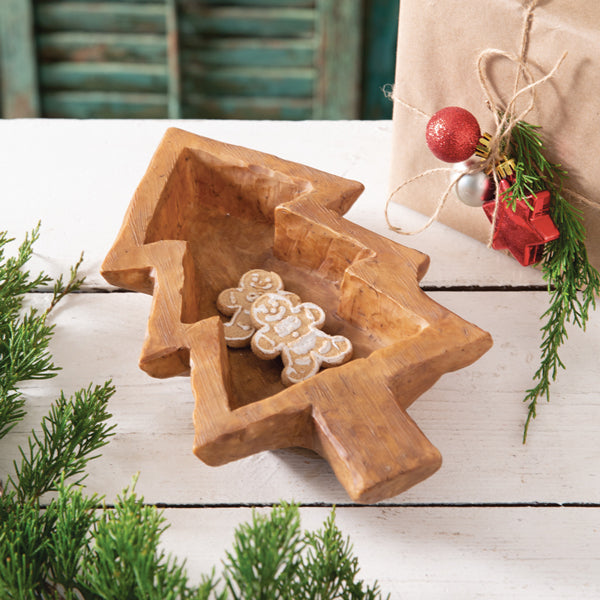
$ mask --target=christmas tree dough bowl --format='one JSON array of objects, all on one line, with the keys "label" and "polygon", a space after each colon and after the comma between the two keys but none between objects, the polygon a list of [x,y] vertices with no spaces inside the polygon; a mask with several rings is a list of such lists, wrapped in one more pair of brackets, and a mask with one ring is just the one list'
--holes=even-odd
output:
[{"label": "christmas tree dough bowl", "polygon": [[[122,227],[103,264],[102,275],[113,285],[154,295],[139,367],[154,377],[190,374],[195,401],[194,420],[195,428],[194,453],[208,465],[220,465],[264,450],[303,446],[325,457],[352,500],[372,503],[398,494],[437,471],[442,458],[405,410],[444,373],[468,366],[491,347],[491,336],[431,300],[418,286],[430,262],[427,256],[397,244],[342,218],[364,188],[362,184],[263,153],[211,140],[176,129],[167,130],[126,212]],[[223,334],[223,318],[215,308],[220,291],[236,286],[242,274],[254,268],[279,273],[287,290],[323,308],[327,316],[322,330],[332,335],[340,334],[351,340],[354,350],[352,361],[322,370],[306,381],[285,388],[281,381],[281,360],[263,361],[246,348],[227,348]]]}]

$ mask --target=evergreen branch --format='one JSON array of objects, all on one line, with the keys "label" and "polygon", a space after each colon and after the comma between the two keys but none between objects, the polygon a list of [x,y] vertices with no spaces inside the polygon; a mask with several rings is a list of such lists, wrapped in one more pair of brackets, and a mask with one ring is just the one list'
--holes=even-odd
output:
[{"label": "evergreen branch", "polygon": [[66,485],[62,476],[57,488],[59,488],[57,498],[53,499],[46,510],[48,517],[54,521],[54,527],[49,542],[49,575],[46,581],[46,587],[53,591],[62,590],[62,596],[68,600],[76,597],[77,587],[77,578],[83,563],[87,558],[90,552],[90,542],[89,531],[97,522],[96,510],[100,501],[97,495],[87,497],[83,495],[81,488],[73,485]]},{"label": "evergreen branch", "polygon": [[344,538],[335,523],[335,508],[331,513],[321,529],[314,533],[308,532],[301,534],[298,505],[283,503],[274,507],[269,516],[261,516],[253,511],[251,522],[242,525],[237,528],[232,551],[227,553],[223,574],[227,588],[235,600],[381,600],[381,594],[377,585],[365,587],[364,582],[358,579],[359,571],[358,560],[354,557],[350,540]]},{"label": "evergreen branch", "polygon": [[6,323],[11,322],[22,307],[24,295],[50,282],[50,277],[45,274],[41,273],[32,279],[29,271],[23,268],[33,255],[33,245],[39,238],[40,223],[30,233],[26,234],[25,238],[19,248],[16,256],[6,258],[4,253],[6,245],[15,239],[7,237],[7,232],[0,232],[0,330],[4,329]]},{"label": "evergreen branch", "polygon": [[7,435],[26,415],[26,411],[24,410],[25,400],[21,394],[13,391],[8,391],[0,388],[0,439]]},{"label": "evergreen branch", "polygon": [[253,511],[251,522],[241,525],[236,531],[232,553],[228,551],[224,571],[224,578],[228,589],[235,600],[275,600],[289,598],[292,582],[301,564],[300,553],[303,547],[300,525],[300,519],[297,507],[285,503],[280,506],[274,507],[269,517],[263,516]]},{"label": "evergreen branch", "polygon": [[0,502],[0,513],[3,517],[0,521],[0,597],[9,600],[18,600],[40,597],[42,586],[48,575],[48,554],[49,542],[53,524],[50,517],[40,512],[38,507],[33,503],[19,503],[14,492],[5,492]]},{"label": "evergreen branch", "polygon": [[7,335],[2,341],[2,354],[0,358],[0,367],[2,374],[2,386],[14,390],[18,384],[26,380],[45,379],[55,376],[58,369],[53,363],[48,347],[54,327],[46,324],[44,317],[39,315],[35,309],[31,309],[29,313],[25,314],[17,323],[9,323],[7,327]]},{"label": "evergreen branch", "polygon": [[358,559],[353,556],[353,549],[349,538],[344,539],[341,532],[335,524],[335,509],[333,509],[322,528],[315,533],[307,532],[305,536],[305,542],[308,549],[302,565],[299,581],[294,590],[294,598],[304,598],[308,600],[323,600],[331,598],[342,600],[375,600],[381,597],[377,584],[364,590],[364,583],[357,579],[359,572]]},{"label": "evergreen branch", "polygon": [[21,317],[25,295],[50,282],[51,278],[42,272],[33,278],[25,267],[33,253],[33,244],[39,239],[39,223],[25,238],[14,257],[5,258],[5,247],[13,240],[7,236],[7,232],[0,232],[0,440],[26,415],[23,409],[25,401],[17,387],[22,381],[54,377],[59,369],[54,365],[48,347],[55,327],[46,323],[46,319],[50,311],[69,293],[78,289],[85,279],[78,276],[78,269],[81,264],[83,255],[70,272],[70,278],[65,286],[61,275],[54,283],[53,296],[49,306],[44,313],[40,314],[33,308]]},{"label": "evergreen branch", "polygon": [[44,374],[51,377],[54,367],[46,352],[47,344],[43,343],[52,331],[36,322],[32,313],[23,323],[19,317],[25,294],[48,282],[49,278],[42,274],[32,280],[28,271],[23,268],[31,257],[33,244],[39,237],[39,225],[27,236],[19,248],[16,257],[5,257],[5,248],[13,239],[8,237],[6,232],[0,232],[0,440],[25,416],[23,397],[17,391],[17,385],[31,374],[40,377]]},{"label": "evergreen branch", "polygon": [[94,546],[85,558],[81,572],[77,577],[79,589],[86,591],[86,595],[105,600],[139,599],[174,600],[207,600],[215,585],[213,578],[205,578],[201,587],[194,589],[189,586],[185,567],[159,549],[160,537],[166,528],[164,515],[154,507],[145,505],[143,498],[136,495],[133,490],[126,489],[118,498],[114,510],[106,510],[100,519],[95,523],[92,531]]},{"label": "evergreen branch", "polygon": [[53,296],[49,306],[45,311],[45,315],[48,315],[54,308],[66,295],[79,290],[85,281],[85,276],[79,277],[78,271],[83,261],[84,253],[82,252],[76,264],[70,268],[70,274],[69,281],[64,285],[62,273],[54,283],[53,290]]},{"label": "evergreen branch", "polygon": [[96,457],[92,454],[108,443],[108,438],[113,435],[114,425],[108,425],[107,421],[111,415],[106,411],[108,401],[115,391],[109,381],[101,386],[90,387],[77,391],[69,400],[62,394],[42,421],[40,435],[34,432],[30,435],[27,452],[20,447],[21,461],[19,466],[15,460],[15,477],[9,476],[8,481],[16,491],[18,499],[21,503],[36,498],[49,491],[56,491],[58,481],[62,478],[77,477],[76,481],[77,485],[86,477],[83,473],[88,461]]},{"label": "evergreen branch", "polygon": [[595,308],[596,298],[600,293],[600,274],[589,262],[585,245],[586,234],[581,211],[573,207],[564,197],[563,186],[568,173],[562,167],[547,160],[544,153],[545,148],[537,127],[520,121],[513,130],[512,138],[517,166],[514,183],[509,190],[517,198],[547,190],[551,193],[553,199],[550,214],[560,233],[559,238],[545,245],[542,263],[542,270],[550,295],[549,307],[540,318],[547,320],[541,328],[542,335],[540,365],[533,378],[537,383],[527,391],[523,402],[528,402],[528,412],[523,431],[523,443],[525,443],[531,421],[536,417],[538,400],[545,397],[549,402],[551,381],[556,380],[558,368],[566,368],[559,355],[559,349],[567,339],[567,323],[573,324],[585,330],[591,308]]}]

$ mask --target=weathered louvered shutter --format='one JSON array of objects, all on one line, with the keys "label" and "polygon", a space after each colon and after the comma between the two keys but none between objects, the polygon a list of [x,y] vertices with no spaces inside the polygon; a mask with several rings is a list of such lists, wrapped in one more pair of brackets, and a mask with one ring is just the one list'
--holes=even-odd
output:
[{"label": "weathered louvered shutter", "polygon": [[358,116],[360,65],[360,2],[353,0],[233,0],[225,2],[216,0],[178,0],[178,5],[182,92],[182,115],[187,117],[276,119],[353,118]]},{"label": "weathered louvered shutter", "polygon": [[104,118],[146,118],[177,117],[179,108],[177,66],[168,40],[175,28],[175,11],[174,0],[105,0],[99,3],[87,0],[35,0],[34,15],[42,115],[47,117]]},{"label": "weathered louvered shutter", "polygon": [[35,46],[32,34],[33,30],[33,19],[32,6],[29,1],[17,0],[0,0],[0,67],[1,115],[16,118],[35,117],[39,115],[39,101],[35,50]]},{"label": "weathered louvered shutter", "polygon": [[36,56],[33,68],[37,74],[42,117],[154,117],[290,119],[319,118],[355,118],[359,116],[361,36],[361,0],[126,0],[0,0],[4,2],[21,2],[33,6]]}]

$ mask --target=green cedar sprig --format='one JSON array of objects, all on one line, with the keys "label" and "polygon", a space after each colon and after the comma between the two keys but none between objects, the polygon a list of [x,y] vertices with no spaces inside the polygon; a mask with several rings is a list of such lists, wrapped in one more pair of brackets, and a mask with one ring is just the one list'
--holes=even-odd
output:
[{"label": "green cedar sprig", "polygon": [[76,476],[75,485],[82,483],[86,476],[84,472],[88,462],[97,456],[96,452],[108,442],[116,425],[108,425],[110,415],[107,410],[108,400],[116,391],[109,381],[102,385],[80,390],[67,399],[62,392],[41,423],[41,433],[32,432],[29,438],[27,450],[20,448],[20,464],[14,461],[15,474],[8,477],[8,483],[14,487],[19,503],[34,499],[50,491],[55,491],[57,483],[61,477],[72,479]]},{"label": "green cedar sprig", "polygon": [[298,505],[283,503],[274,507],[269,515],[263,516],[254,511],[250,522],[239,526],[235,533],[233,549],[227,553],[223,573],[226,589],[234,600],[381,600],[382,596],[377,583],[370,587],[359,579],[359,566],[349,539],[344,537],[335,524],[335,508],[317,532],[301,532]]},{"label": "green cedar sprig", "polygon": [[597,298],[600,293],[600,274],[589,262],[585,245],[586,234],[581,211],[574,207],[565,197],[564,184],[568,173],[560,164],[551,163],[545,156],[545,148],[538,127],[520,120],[512,131],[511,140],[511,150],[516,162],[515,182],[509,190],[509,195],[516,199],[545,190],[550,192],[552,199],[550,214],[560,233],[559,238],[545,245],[541,266],[550,296],[549,307],[540,318],[546,320],[541,329],[542,335],[540,365],[533,378],[537,383],[527,391],[523,402],[528,402],[528,412],[523,431],[523,443],[525,443],[531,421],[536,417],[538,399],[545,398],[549,402],[551,381],[556,380],[558,369],[566,367],[559,357],[559,349],[568,337],[567,324],[573,324],[585,330],[591,308],[595,308]]},{"label": "green cedar sprig", "polygon": [[47,285],[52,279],[42,272],[33,278],[25,267],[33,254],[33,244],[39,239],[39,223],[30,234],[26,235],[15,256],[5,257],[6,246],[14,240],[8,237],[7,232],[0,232],[0,440],[24,417],[24,398],[18,390],[19,384],[27,380],[44,379],[54,377],[59,369],[53,364],[48,347],[54,328],[46,322],[49,313],[65,295],[79,289],[83,282],[77,271],[83,258],[71,269],[70,278],[65,284],[61,276],[54,282],[52,300],[45,312],[41,313],[32,308],[22,316],[24,299],[27,294]]},{"label": "green cedar sprig", "polygon": [[75,573],[73,580],[77,581],[78,590],[87,598],[99,598],[107,600],[154,598],[162,600],[207,600],[215,587],[214,577],[204,577],[201,587],[190,586],[184,565],[165,553],[160,547],[160,538],[168,526],[162,513],[153,506],[147,506],[131,487],[119,495],[114,509],[105,511],[92,523],[91,532],[94,543],[83,559],[80,570]]},{"label": "green cedar sprig", "polygon": [[302,548],[300,529],[300,518],[297,510],[289,510],[286,504],[278,509],[274,509],[269,520],[253,511],[252,521],[240,526],[234,535],[234,545],[232,551],[227,553],[225,576],[227,588],[235,600],[255,600],[264,599],[274,600],[291,597],[291,587],[301,565],[300,552]]},{"label": "green cedar sprig", "polygon": [[344,537],[335,524],[335,508],[325,522],[322,528],[313,533],[305,533],[305,542],[307,551],[303,558],[301,570],[303,574],[299,585],[294,588],[294,598],[315,599],[335,598],[341,600],[376,600],[382,597],[377,582],[372,586],[364,587],[364,583],[358,579],[359,569],[358,559],[353,556],[353,549],[349,539]]}]

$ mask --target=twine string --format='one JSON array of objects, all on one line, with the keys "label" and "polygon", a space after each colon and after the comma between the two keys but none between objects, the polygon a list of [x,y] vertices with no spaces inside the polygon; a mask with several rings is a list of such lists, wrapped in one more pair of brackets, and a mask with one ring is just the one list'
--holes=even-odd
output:
[{"label": "twine string", "polygon": [[[567,51],[563,53],[552,69],[544,76],[536,80],[527,64],[527,57],[534,12],[540,0],[529,0],[524,3],[525,12],[522,23],[521,40],[518,56],[502,50],[490,48],[482,51],[477,59],[476,65],[479,82],[495,124],[495,132],[488,143],[489,154],[484,160],[470,165],[459,175],[453,178],[439,199],[435,211],[424,225],[416,230],[408,231],[392,224],[389,217],[389,206],[392,199],[403,189],[410,184],[422,178],[438,172],[451,172],[456,170],[448,167],[429,169],[405,181],[389,194],[385,206],[385,219],[390,229],[404,235],[415,235],[425,230],[437,220],[451,192],[462,177],[484,171],[492,171],[495,187],[494,208],[487,246],[491,247],[497,219],[500,199],[498,172],[494,167],[508,150],[513,128],[534,109],[536,102],[536,88],[554,76],[567,55]],[[503,109],[497,100],[486,68],[489,60],[494,57],[502,57],[516,64],[516,71],[513,92]],[[393,88],[385,94],[394,101],[423,118],[430,119],[430,115],[398,96]],[[598,209],[599,205],[582,195],[565,188],[563,191],[582,203]],[[517,101],[529,93],[529,101],[520,112],[516,114]],[[519,88],[522,78],[527,84]]]},{"label": "twine string", "polygon": [[384,93],[387,98],[392,100],[400,104],[409,110],[424,118],[428,120],[432,117],[430,115],[417,107],[412,105],[394,93],[394,87],[391,85],[389,89],[384,89]]},{"label": "twine string", "polygon": [[389,217],[389,205],[393,197],[402,189],[412,183],[424,177],[434,173],[445,172],[451,172],[453,169],[449,167],[441,167],[427,170],[401,183],[387,198],[385,208],[385,217],[387,225],[393,231],[405,235],[415,235],[422,232],[428,228],[432,223],[436,221],[445,203],[456,183],[456,179],[452,180],[441,197],[436,209],[425,224],[418,229],[409,231],[404,230],[399,227],[392,224]]},{"label": "twine string", "polygon": [[[524,16],[523,21],[520,50],[518,55],[520,59],[518,65],[513,90],[513,96],[516,95],[519,88],[520,79],[527,64],[527,58],[529,46],[530,35],[533,19],[533,14],[538,4],[538,0],[529,0],[525,5],[526,10]],[[532,93],[535,97],[535,92]]]}]

